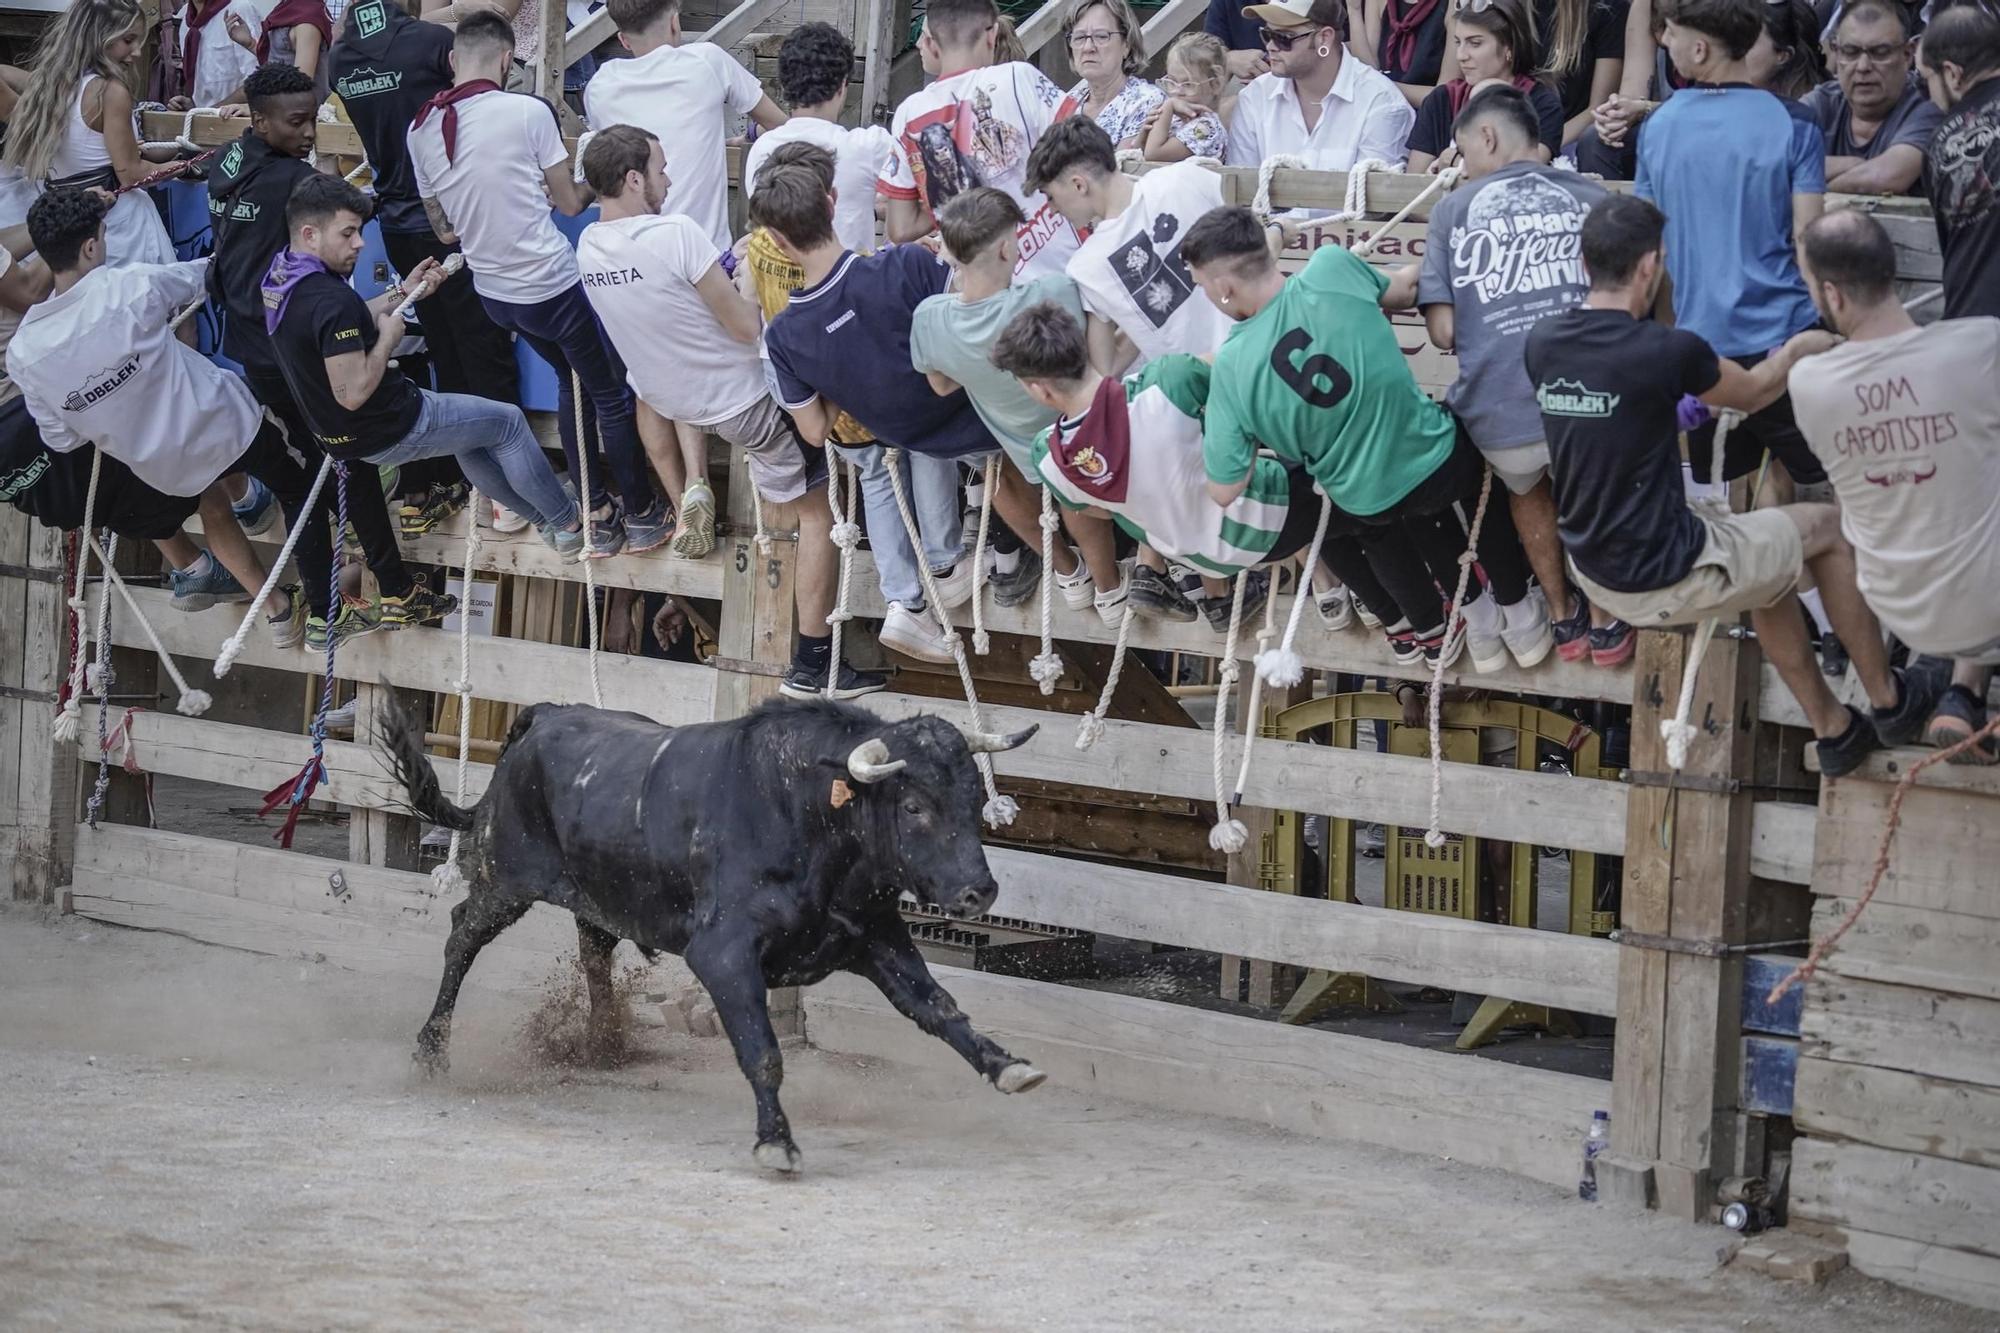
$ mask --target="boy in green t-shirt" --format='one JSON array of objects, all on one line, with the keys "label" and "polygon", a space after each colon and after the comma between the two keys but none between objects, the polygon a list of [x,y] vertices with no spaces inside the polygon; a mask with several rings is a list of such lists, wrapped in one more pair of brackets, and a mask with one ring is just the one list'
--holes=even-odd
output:
[{"label": "boy in green t-shirt", "polygon": [[[1215,392],[1208,406],[1204,446],[1207,489],[1217,504],[1229,504],[1246,484],[1259,446],[1305,468],[1336,507],[1334,531],[1359,535],[1377,527],[1399,527],[1437,587],[1455,588],[1484,469],[1483,460],[1450,412],[1420,391],[1380,303],[1389,279],[1342,246],[1323,246],[1289,282],[1270,256],[1263,229],[1248,208],[1226,207],[1206,213],[1186,234],[1181,252],[1199,286],[1237,322],[1214,361]],[[1472,579],[1459,612],[1465,631],[1438,634],[1418,633],[1425,656],[1455,658],[1461,644],[1470,650],[1476,671],[1503,668],[1511,654],[1524,668],[1538,663],[1554,644],[1545,603],[1529,589],[1530,571],[1502,495],[1486,509],[1478,546],[1479,565],[1494,596]],[[1427,621],[1434,602],[1426,594],[1414,623]],[[1405,582],[1392,584],[1402,602]]]}]

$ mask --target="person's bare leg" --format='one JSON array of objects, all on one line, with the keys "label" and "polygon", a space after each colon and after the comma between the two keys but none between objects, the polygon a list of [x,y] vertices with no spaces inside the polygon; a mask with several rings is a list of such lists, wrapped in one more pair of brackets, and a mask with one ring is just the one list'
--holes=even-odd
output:
[{"label": "person's bare leg", "polygon": [[783,508],[788,512],[776,520],[782,524],[795,515],[798,527],[797,558],[794,574],[796,610],[800,631],[814,638],[829,633],[827,617],[833,609],[837,589],[839,552],[831,540],[832,517],[822,483],[799,500]]},{"label": "person's bare leg", "polygon": [[997,513],[1025,544],[1039,555],[1052,558],[1057,574],[1067,577],[1075,573],[1077,558],[1066,542],[1056,542],[1053,556],[1044,550],[1040,522],[1041,499],[1039,489],[1030,485],[1011,463],[1003,463],[998,469],[998,479],[993,502]]},{"label": "person's bare leg", "polygon": [[1232,583],[1228,580],[1204,576],[1200,576],[1200,583],[1205,593],[1210,597],[1230,598],[1233,593]]},{"label": "person's bare leg", "polygon": [[1783,508],[1800,525],[1805,544],[1807,568],[1814,574],[1824,610],[1873,706],[1884,711],[1895,707],[1899,694],[1879,622],[1859,592],[1853,550],[1839,530],[1839,510],[1830,504],[1799,504]]},{"label": "person's bare leg", "polygon": [[1801,608],[1795,595],[1787,595],[1774,605],[1750,613],[1762,653],[1778,671],[1788,689],[1801,706],[1817,739],[1832,739],[1845,734],[1851,722],[1850,713],[1834,693],[1813,656]]},{"label": "person's bare leg", "polygon": [[1519,538],[1537,579],[1543,590],[1555,620],[1567,619],[1575,609],[1565,571],[1557,526],[1557,512],[1549,480],[1545,477],[1525,494],[1509,494],[1510,509]]},{"label": "person's bare leg", "polygon": [[635,424],[648,461],[663,484],[678,515],[687,478],[677,443],[675,423],[669,422],[640,399],[635,405]]},{"label": "person's bare leg", "polygon": [[1140,565],[1153,570],[1163,575],[1167,572],[1167,564],[1164,556],[1149,546],[1141,543],[1136,552],[1136,562]]},{"label": "person's bare leg", "polygon": [[676,421],[673,425],[683,490],[675,492],[677,496],[683,492],[686,485],[698,482],[706,484],[708,480],[708,433],[703,427]]},{"label": "person's bare leg", "polygon": [[[199,511],[211,553],[248,593],[253,594],[263,586],[268,573],[231,510],[226,485],[218,484],[209,487],[200,498]],[[281,590],[274,588],[265,605],[266,612],[274,616],[283,612],[288,604]],[[175,568],[185,568],[187,564],[177,562]]]},{"label": "person's bare leg", "polygon": [[1968,691],[1983,704],[1987,697],[1993,671],[1992,667],[1969,659],[1955,659],[1950,683]]},{"label": "person's bare leg", "polygon": [[1115,543],[1112,523],[1108,519],[1068,511],[1063,516],[1064,524],[1099,590],[1115,589],[1121,584],[1122,578],[1115,555]]},{"label": "person's bare leg", "polygon": [[250,492],[250,480],[246,473],[233,472],[226,475],[220,480],[232,504],[242,502]]}]

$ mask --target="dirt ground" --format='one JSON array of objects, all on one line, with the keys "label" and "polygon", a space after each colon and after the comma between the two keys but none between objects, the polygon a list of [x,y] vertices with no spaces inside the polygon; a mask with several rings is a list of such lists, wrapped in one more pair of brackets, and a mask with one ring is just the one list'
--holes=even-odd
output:
[{"label": "dirt ground", "polygon": [[750,1164],[751,1102],[722,1042],[644,1032],[637,1061],[612,1074],[537,1067],[519,1035],[531,1001],[469,991],[447,1081],[420,1082],[407,1058],[430,988],[0,905],[0,1328],[249,1328],[1084,1329],[1541,1329],[1971,1330],[1992,1320],[1847,1274],[1812,1292],[1718,1267],[1728,1233],[1583,1204],[1521,1179],[1388,1152],[1090,1099],[1052,1085],[1022,1098],[999,1098],[962,1069],[909,1069],[792,1050],[785,1093],[807,1166],[800,1179],[771,1179]]}]

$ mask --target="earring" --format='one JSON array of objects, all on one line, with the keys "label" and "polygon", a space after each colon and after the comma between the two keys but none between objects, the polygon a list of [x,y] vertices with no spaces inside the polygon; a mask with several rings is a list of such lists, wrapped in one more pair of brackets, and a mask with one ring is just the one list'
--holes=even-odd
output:
[{"label": "earring", "polygon": [[1317,54],[1323,58],[1328,57],[1331,53],[1331,47],[1322,45],[1316,48]]},{"label": "earring", "polygon": [[1227,307],[1230,303],[1230,297],[1226,295],[1219,298],[1219,305]]}]

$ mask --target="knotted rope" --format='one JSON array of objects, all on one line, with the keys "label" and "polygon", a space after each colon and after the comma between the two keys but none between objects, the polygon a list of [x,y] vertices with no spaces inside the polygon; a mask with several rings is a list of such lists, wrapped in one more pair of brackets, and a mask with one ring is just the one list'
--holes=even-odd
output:
[{"label": "knotted rope", "polygon": [[[462,807],[466,796],[469,748],[471,736],[470,711],[472,700],[470,680],[470,653],[472,588],[477,555],[481,542],[477,517],[481,507],[481,494],[474,487],[470,492],[465,511],[467,533],[462,567],[458,643],[459,657],[457,678],[451,684],[458,701],[458,746],[454,803]],[[445,860],[431,872],[435,894],[454,892],[466,883],[459,861],[462,831],[455,829],[451,832]]]},{"label": "knotted rope", "polygon": [[[586,588],[587,659],[593,706],[601,709],[603,705],[598,656],[600,640],[594,561],[591,550],[594,532],[593,503],[591,498],[589,464],[591,441],[586,437],[583,407],[583,391],[578,373],[572,368],[572,394],[577,449],[579,504],[584,542],[582,557]],[[601,429],[598,434],[601,445]]]},{"label": "knotted rope", "polygon": [[83,619],[88,613],[85,591],[90,552],[96,545],[87,539],[94,523],[94,510],[101,469],[102,451],[92,445],[92,459],[81,529],[86,539],[79,549],[74,589],[66,604],[79,627],[77,643],[73,653],[65,699],[53,727],[53,738],[57,744],[72,744],[79,741],[81,733],[81,697],[85,682],[85,639],[80,631]]},{"label": "knotted rope", "polygon": [[972,644],[975,655],[987,655],[991,642],[983,621],[983,594],[985,581],[985,568],[994,495],[998,482],[999,456],[995,454],[987,459],[983,470],[979,519],[973,557],[972,584]]},{"label": "knotted rope", "polygon": [[1217,822],[1212,826],[1208,840],[1212,849],[1231,854],[1241,851],[1248,839],[1247,825],[1230,815],[1230,799],[1225,783],[1225,751],[1229,703],[1239,676],[1238,648],[1243,605],[1249,570],[1245,568],[1234,580],[1230,617],[1218,677],[1219,682],[1212,738],[1212,778]]},{"label": "knotted rope", "polygon": [[1105,718],[1114,698],[1122,673],[1130,630],[1136,618],[1136,605],[1128,596],[1122,613],[1110,663],[1098,702],[1092,710],[1080,719],[1074,746],[1079,750],[1088,750],[1103,735]]},{"label": "knotted rope", "polygon": [[[241,653],[258,615],[275,589],[303,531],[309,523],[320,521],[316,514],[316,505],[329,473],[336,465],[330,455],[323,455],[321,464],[306,497],[297,522],[290,524],[288,533],[249,609],[235,631],[221,646],[213,666],[215,677],[226,676]],[[329,629],[339,605],[338,582],[335,578],[333,599],[328,604]]]},{"label": "knotted rope", "polygon": [[[1666,743],[1667,760],[1670,770],[1677,773],[1684,768],[1692,741],[1698,736],[1700,730],[1690,722],[1692,704],[1700,665],[1718,625],[1718,618],[1710,617],[1699,622],[1691,639],[1684,664],[1676,710],[1673,717],[1661,720],[1660,731]],[[1742,414],[1725,408],[1718,413],[1712,446],[1710,486],[1719,485],[1723,482],[1725,442],[1731,428],[1742,419]]]},{"label": "knotted rope", "polygon": [[1464,630],[1463,604],[1477,555],[1479,537],[1492,492],[1493,472],[1490,465],[1485,467],[1479,496],[1469,528],[1467,549],[1459,558],[1459,574],[1447,615],[1445,631],[1431,679],[1427,703],[1427,720],[1430,762],[1430,819],[1424,838],[1426,845],[1434,850],[1444,845],[1445,835],[1440,825],[1441,814],[1443,762],[1441,728],[1442,689],[1446,663],[1453,655],[1454,638]]},{"label": "knotted rope", "polygon": [[[108,750],[108,716],[111,692],[115,681],[112,659],[110,633],[110,590],[107,579],[100,586],[96,625],[97,649],[93,687],[99,696],[98,729],[100,757],[98,773],[86,809],[87,821],[92,829],[96,828],[108,787],[109,777]],[[111,560],[102,558],[106,549],[115,557],[118,536],[107,528],[104,532],[105,547],[99,552],[106,570],[110,568]],[[89,536],[86,529],[86,546],[96,546],[96,539]]]},{"label": "knotted rope", "polygon": [[[324,668],[320,699],[311,730],[312,754],[299,772],[265,793],[259,812],[260,818],[285,803],[288,807],[285,819],[274,838],[285,850],[291,847],[297,823],[312,794],[326,776],[324,757],[327,715],[332,711],[335,688],[336,651],[340,636],[335,623],[342,605],[341,562],[337,557],[329,562]],[[349,519],[347,462],[329,460],[336,480],[336,533],[345,532]],[[316,521],[309,503],[297,526],[302,529],[306,523]]]},{"label": "knotted rope", "polygon": [[[134,616],[177,691],[176,711],[187,716],[200,716],[212,705],[212,698],[207,692],[191,688],[115,569],[105,548],[98,545],[96,538],[90,538],[90,546],[97,554],[106,579],[128,611]],[[100,609],[100,633],[108,620],[108,615]],[[108,654],[108,636],[99,649]]]},{"label": "knotted rope", "polygon": [[[939,596],[935,578],[927,561],[922,558],[922,536],[906,492],[901,473],[902,449],[885,447],[884,457],[897,507],[914,549],[919,555],[916,564],[927,601],[939,621],[963,686],[971,727],[978,732],[985,730],[974,683],[963,642]],[[1017,802],[997,792],[990,755],[979,753],[974,758],[988,797],[981,814],[989,825],[996,827],[1011,825],[1018,813]]]},{"label": "knotted rope", "polygon": [[1029,664],[1029,673],[1044,697],[1052,695],[1063,673],[1064,665],[1053,644],[1053,606],[1052,601],[1055,567],[1052,555],[1060,524],[1051,490],[1045,483],[1041,488],[1042,493],[1039,525],[1043,540],[1043,560],[1040,582],[1040,650]]},{"label": "knotted rope", "polygon": [[[1277,648],[1260,651],[1255,658],[1254,665],[1262,682],[1277,689],[1297,685],[1305,674],[1302,659],[1293,647],[1304,607],[1313,598],[1312,582],[1317,570],[1319,552],[1329,525],[1332,504],[1329,498],[1322,496],[1322,503],[1314,535],[1304,559],[1299,587],[1295,595],[1282,640]],[[1275,582],[1271,597],[1275,601]]]},{"label": "knotted rope", "polygon": [[[774,540],[767,527],[763,499],[752,484],[750,488],[754,517],[753,541],[755,548],[760,555],[768,555],[773,548]],[[750,461],[751,455],[746,452],[745,456],[746,464]]]},{"label": "knotted rope", "polygon": [[[836,456],[829,469],[827,488],[828,501],[834,521],[829,536],[840,554],[835,606],[827,617],[830,639],[828,676],[825,692],[830,699],[836,696],[842,653],[843,627],[853,616],[849,604],[854,556],[862,535],[857,519],[859,496],[858,467],[852,461]],[[844,514],[840,502],[841,481],[844,474],[847,498]]]}]

